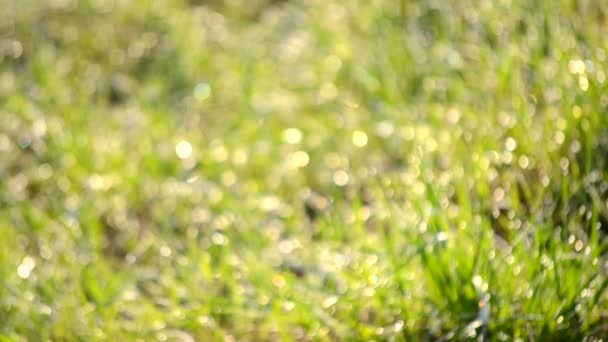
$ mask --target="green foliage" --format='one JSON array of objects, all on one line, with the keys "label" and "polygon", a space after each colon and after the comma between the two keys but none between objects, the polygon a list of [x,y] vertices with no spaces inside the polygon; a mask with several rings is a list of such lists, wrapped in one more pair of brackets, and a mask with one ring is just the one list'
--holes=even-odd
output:
[{"label": "green foliage", "polygon": [[608,227],[608,85],[606,81],[607,9],[600,1],[442,1],[298,1],[0,0],[0,281],[0,341],[43,340],[449,340],[593,340],[608,335],[606,235]]}]

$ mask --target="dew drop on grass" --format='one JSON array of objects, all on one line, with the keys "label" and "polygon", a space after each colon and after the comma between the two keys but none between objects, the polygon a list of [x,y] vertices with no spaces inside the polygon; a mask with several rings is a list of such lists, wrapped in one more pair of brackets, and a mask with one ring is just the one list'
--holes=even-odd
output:
[{"label": "dew drop on grass", "polygon": [[183,140],[177,143],[175,150],[177,155],[180,159],[186,159],[190,157],[193,151],[192,146],[188,141]]},{"label": "dew drop on grass", "polygon": [[564,171],[566,171],[567,170],[569,166],[569,162],[568,158],[564,157],[562,157],[559,162],[560,168]]},{"label": "dew drop on grass", "polygon": [[527,156],[523,155],[521,156],[520,156],[518,160],[518,165],[519,163],[520,168],[525,169],[529,166],[529,159]]},{"label": "dew drop on grass", "polygon": [[362,131],[358,130],[352,134],[352,140],[353,144],[357,147],[363,147],[367,144],[368,140],[367,134]]},{"label": "dew drop on grass", "polygon": [[198,317],[197,321],[201,326],[206,327],[211,326],[213,323],[213,319],[208,316],[203,315],[203,316]]},{"label": "dew drop on grass", "polygon": [[89,177],[87,181],[88,185],[91,189],[96,191],[101,190],[105,187],[105,182],[104,178],[97,174],[94,174]]},{"label": "dew drop on grass", "polygon": [[441,244],[445,244],[447,242],[448,238],[448,233],[446,232],[440,232],[436,234],[436,239],[437,243]]},{"label": "dew drop on grass", "polygon": [[575,250],[577,253],[581,251],[583,247],[583,241],[581,240],[577,240],[579,241],[576,241],[574,246]]},{"label": "dew drop on grass", "polygon": [[299,143],[302,139],[302,134],[300,130],[296,128],[288,128],[283,132],[282,136],[284,141],[290,144],[295,144]]},{"label": "dew drop on grass", "polygon": [[295,307],[295,303],[291,301],[286,301],[282,304],[282,308],[286,311],[288,312],[293,310]]},{"label": "dew drop on grass", "polygon": [[288,163],[288,167],[294,169],[298,168],[302,168],[308,165],[310,159],[308,153],[307,153],[303,151],[297,151],[289,155],[287,162]]},{"label": "dew drop on grass", "polygon": [[505,191],[500,187],[499,187],[495,189],[493,195],[495,201],[498,202],[502,201],[504,199],[505,195]]},{"label": "dew drop on grass", "polygon": [[38,308],[39,312],[44,315],[49,316],[52,314],[52,308],[45,304],[42,304],[38,306]]},{"label": "dew drop on grass", "polygon": [[167,246],[162,246],[159,251],[161,256],[166,257],[172,256],[171,255],[171,249]]},{"label": "dew drop on grass", "polygon": [[32,139],[30,136],[26,135],[23,136],[18,139],[18,144],[20,148],[25,149],[29,147],[32,143]]},{"label": "dew drop on grass", "polygon": [[328,82],[321,85],[321,87],[319,91],[319,96],[322,101],[328,101],[334,99],[338,94],[338,90],[334,83],[330,83]]},{"label": "dew drop on grass", "polygon": [[202,102],[209,98],[211,94],[211,88],[209,84],[205,83],[199,83],[194,87],[193,94],[194,97],[197,101]]},{"label": "dew drop on grass", "polygon": [[279,242],[278,247],[279,252],[283,254],[289,254],[295,249],[295,245],[292,241],[288,240],[283,240]]},{"label": "dew drop on grass", "polygon": [[278,209],[280,205],[280,201],[278,197],[274,196],[265,196],[261,201],[261,206],[262,210],[267,211],[272,211]]},{"label": "dew drop on grass", "polygon": [[570,60],[568,64],[569,69],[572,74],[584,74],[585,72],[586,67],[584,62],[583,61],[579,59],[574,59],[576,60]]},{"label": "dew drop on grass", "polygon": [[451,124],[457,124],[460,118],[460,112],[455,108],[450,108],[447,112],[447,121]]},{"label": "dew drop on grass", "polygon": [[272,278],[272,283],[275,287],[280,288],[284,287],[286,285],[286,281],[284,277],[283,276],[279,274],[275,274]]},{"label": "dew drop on grass", "polygon": [[476,275],[472,278],[472,282],[475,287],[476,288],[480,288],[482,284],[482,280],[481,276],[477,275]]},{"label": "dew drop on grass", "polygon": [[220,143],[215,146],[211,151],[211,153],[214,159],[218,162],[223,162],[227,160],[229,155],[228,151],[224,145]]},{"label": "dew drop on grass", "polygon": [[580,76],[578,81],[579,87],[582,91],[587,91],[589,86],[589,82],[587,77],[585,76]]},{"label": "dew drop on grass", "polygon": [[401,332],[404,326],[404,323],[401,319],[394,324],[393,328],[395,332]]},{"label": "dew drop on grass", "polygon": [[581,143],[577,140],[574,140],[570,145],[570,151],[575,154],[579,152],[580,152],[582,145],[581,147]]},{"label": "dew drop on grass", "polygon": [[43,164],[41,164],[38,168],[38,176],[40,179],[41,180],[45,180],[49,179],[52,175],[53,174],[53,170],[51,166],[49,164],[45,163]]},{"label": "dew drop on grass", "polygon": [[234,152],[232,156],[232,162],[236,165],[242,165],[246,163],[247,163],[249,157],[247,152],[244,148],[240,148],[235,151]]},{"label": "dew drop on grass", "polygon": [[548,187],[550,183],[550,180],[548,176],[547,175],[543,175],[541,178],[541,185],[544,187]]},{"label": "dew drop on grass", "polygon": [[8,136],[3,134],[0,134],[0,152],[6,152],[10,151],[12,143]]},{"label": "dew drop on grass", "polygon": [[30,275],[36,264],[35,260],[31,257],[29,256],[25,256],[22,262],[17,269],[17,273],[21,278],[25,279],[29,278]]},{"label": "dew drop on grass", "polygon": [[573,244],[574,242],[575,240],[576,242],[576,237],[573,235],[571,233],[569,237],[568,235],[568,240],[567,240],[569,245]]},{"label": "dew drop on grass", "polygon": [[231,170],[226,170],[228,171],[224,171],[221,176],[221,180],[223,185],[228,187],[234,185],[236,182],[237,178],[235,173]]},{"label": "dew drop on grass", "polygon": [[505,148],[509,151],[511,152],[514,151],[517,145],[517,143],[515,139],[511,137],[508,137],[505,141]]},{"label": "dew drop on grass", "polygon": [[600,85],[604,83],[606,79],[606,73],[601,70],[598,70],[597,75],[596,77],[597,81]]},{"label": "dew drop on grass", "polygon": [[339,186],[345,186],[349,181],[349,175],[343,170],[338,170],[334,173],[333,178],[333,180],[336,185]]},{"label": "dew drop on grass", "polygon": [[582,115],[582,108],[580,106],[576,105],[572,107],[572,114],[574,118],[579,119]]},{"label": "dew drop on grass", "polygon": [[379,123],[378,123],[376,127],[376,132],[380,137],[384,137],[385,138],[389,136],[393,133],[394,129],[394,127],[392,123],[388,121],[383,121]]},{"label": "dew drop on grass", "polygon": [[212,242],[216,245],[222,246],[226,244],[227,243],[227,239],[222,233],[216,232],[212,234],[211,238]]},{"label": "dew drop on grass", "polygon": [[336,296],[330,296],[323,301],[322,306],[327,309],[328,308],[336,304],[338,300],[338,297]]}]

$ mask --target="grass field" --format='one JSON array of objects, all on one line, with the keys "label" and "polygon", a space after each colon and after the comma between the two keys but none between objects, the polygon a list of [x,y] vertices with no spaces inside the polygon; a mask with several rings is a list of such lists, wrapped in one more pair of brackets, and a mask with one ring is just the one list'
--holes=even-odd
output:
[{"label": "grass field", "polygon": [[608,336],[608,68],[608,6],[593,0],[422,0],[418,1],[240,0],[0,0],[0,341],[153,341],[383,340],[595,341]]}]

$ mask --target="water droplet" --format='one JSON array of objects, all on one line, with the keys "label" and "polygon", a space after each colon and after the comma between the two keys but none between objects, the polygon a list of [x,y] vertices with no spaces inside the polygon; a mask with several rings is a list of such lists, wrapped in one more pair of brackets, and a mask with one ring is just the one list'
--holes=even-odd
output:
[{"label": "water droplet", "polygon": [[17,273],[21,278],[25,279],[29,278],[30,275],[36,264],[35,259],[29,256],[26,256],[18,267],[17,269]]},{"label": "water droplet", "polygon": [[182,140],[177,144],[175,149],[177,156],[181,159],[186,159],[190,157],[192,153],[192,146],[188,141]]},{"label": "water droplet", "polygon": [[587,288],[586,288],[581,291],[581,298],[585,298],[590,296],[591,294],[591,290]]},{"label": "water droplet", "polygon": [[503,200],[505,195],[505,191],[500,187],[499,187],[495,189],[493,195],[495,201],[498,202],[502,201]]},{"label": "water droplet", "polygon": [[581,147],[581,143],[577,140],[574,140],[570,145],[570,151],[575,154],[579,152],[580,152],[582,145]]},{"label": "water droplet", "polygon": [[52,308],[45,304],[41,304],[38,308],[39,312],[47,316],[51,315],[52,313]]},{"label": "water droplet", "polygon": [[246,150],[242,148],[238,149],[233,153],[232,158],[233,163],[237,165],[241,165],[245,164],[248,160],[248,155]]},{"label": "water droplet", "polygon": [[576,252],[580,252],[582,250],[583,246],[584,245],[582,240],[578,240],[578,242],[577,240],[574,246]]},{"label": "water droplet", "polygon": [[447,121],[452,124],[457,124],[460,118],[460,113],[457,109],[453,108],[450,108],[447,112]]},{"label": "water droplet", "polygon": [[169,257],[171,254],[171,249],[167,246],[162,246],[159,251],[161,256],[165,257]]},{"label": "water droplet", "polygon": [[569,166],[569,162],[568,158],[564,157],[562,157],[559,162],[560,168],[565,171],[566,170],[567,170]]},{"label": "water droplet", "polygon": [[198,83],[194,88],[193,93],[194,97],[197,101],[202,102],[209,98],[211,94],[211,88],[209,84],[205,83]]},{"label": "water droplet", "polygon": [[323,301],[322,305],[324,308],[328,308],[336,304],[338,300],[338,297],[336,296],[330,296]]},{"label": "water droplet", "polygon": [[589,86],[589,82],[587,77],[585,76],[580,76],[578,81],[579,87],[582,91],[587,91]]},{"label": "water droplet", "polygon": [[285,277],[279,274],[275,274],[272,278],[272,284],[276,287],[281,288],[285,286],[286,284],[286,282]]},{"label": "water droplet", "polygon": [[227,243],[227,239],[223,234],[219,232],[216,232],[212,234],[211,239],[214,244],[221,246],[225,245]]},{"label": "water droplet", "polygon": [[341,186],[345,186],[349,181],[349,177],[347,173],[343,170],[338,170],[334,173],[333,178],[333,180],[336,185]]},{"label": "water droplet", "polygon": [[301,168],[306,166],[309,162],[309,156],[306,152],[302,151],[297,151],[289,155],[288,160],[288,166],[291,168]]},{"label": "water droplet", "polygon": [[482,276],[476,275],[472,278],[473,285],[477,288],[480,288],[482,284],[483,281],[481,277]]},{"label": "water droplet", "polygon": [[228,187],[234,185],[237,179],[236,175],[233,171],[229,170],[222,172],[221,178],[222,184],[223,184]]},{"label": "water droplet", "polygon": [[362,147],[366,145],[368,141],[368,139],[367,135],[363,131],[357,130],[352,135],[352,141],[354,145],[358,147]]},{"label": "water droplet", "polygon": [[291,301],[285,301],[282,305],[283,309],[286,311],[290,311],[294,309],[295,307],[295,303]]},{"label": "water droplet", "polygon": [[395,332],[399,332],[403,329],[404,325],[404,323],[401,319],[394,324],[393,328]]},{"label": "water droplet", "polygon": [[278,250],[283,254],[290,254],[295,248],[295,244],[290,240],[281,240],[278,244]]},{"label": "water droplet", "polygon": [[18,146],[19,144],[20,148],[25,149],[29,147],[32,143],[32,139],[30,136],[27,135],[21,136],[18,141]]},{"label": "water droplet", "polygon": [[321,87],[319,91],[319,96],[322,101],[326,101],[334,99],[338,94],[338,90],[334,83],[324,83]]},{"label": "water droplet", "polygon": [[529,165],[529,158],[527,156],[523,155],[519,157],[518,161],[519,165],[522,169],[526,169]]},{"label": "water droplet", "polygon": [[377,134],[382,137],[386,137],[390,136],[393,132],[394,128],[393,124],[388,121],[383,121],[377,124],[376,130]]},{"label": "water droplet", "polygon": [[39,176],[41,180],[45,180],[49,179],[52,175],[53,174],[53,170],[51,166],[49,164],[45,163],[43,164],[41,164],[38,168],[38,176]]},{"label": "water droplet", "polygon": [[514,151],[517,145],[516,140],[511,137],[508,137],[505,141],[505,148],[509,151],[511,152]]},{"label": "water droplet", "polygon": [[568,64],[569,69],[571,73],[576,74],[581,74],[585,73],[586,68],[585,64],[582,60],[578,59],[574,59],[576,60],[570,60]]},{"label": "water droplet", "polygon": [[300,130],[296,128],[288,128],[283,132],[282,136],[284,141],[290,144],[295,144],[299,143],[302,139],[302,134]]},{"label": "water droplet", "polygon": [[105,181],[103,177],[97,174],[94,174],[89,177],[87,181],[88,185],[91,189],[96,191],[104,189],[105,185]]},{"label": "water droplet", "polygon": [[280,206],[280,202],[278,197],[274,196],[266,196],[262,199],[261,204],[261,208],[265,211],[271,211],[275,210]]},{"label": "water droplet", "polygon": [[442,244],[444,244],[448,239],[448,233],[446,232],[441,232],[437,233],[435,238],[436,238],[437,243]]}]

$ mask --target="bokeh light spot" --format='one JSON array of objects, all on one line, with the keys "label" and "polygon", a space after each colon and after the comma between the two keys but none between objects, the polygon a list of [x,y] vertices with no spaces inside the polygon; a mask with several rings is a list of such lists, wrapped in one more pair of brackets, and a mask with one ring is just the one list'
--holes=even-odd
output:
[{"label": "bokeh light spot", "polygon": [[349,177],[348,173],[343,170],[337,170],[334,174],[333,176],[333,180],[336,185],[341,186],[345,186],[349,181]]},{"label": "bokeh light spot", "polygon": [[192,146],[188,141],[183,140],[177,143],[175,150],[177,155],[180,159],[186,159],[190,157],[193,151]]},{"label": "bokeh light spot", "polygon": [[367,135],[363,131],[357,130],[352,135],[352,141],[354,145],[358,147],[362,147],[366,145],[368,141],[368,139]]},{"label": "bokeh light spot", "polygon": [[197,101],[202,102],[208,99],[211,95],[211,87],[209,84],[205,83],[199,83],[194,87],[193,94],[194,97]]}]

